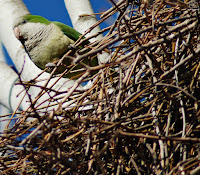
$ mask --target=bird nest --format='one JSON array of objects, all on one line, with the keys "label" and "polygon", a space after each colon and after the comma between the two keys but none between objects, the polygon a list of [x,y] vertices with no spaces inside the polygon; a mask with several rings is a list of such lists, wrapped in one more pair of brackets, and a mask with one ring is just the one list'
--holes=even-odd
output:
[{"label": "bird nest", "polygon": [[[113,7],[103,13],[97,25],[118,12],[118,16],[112,25],[102,30],[105,35],[102,40],[90,43],[79,51],[90,49],[90,51],[83,54],[75,59],[77,63],[85,57],[91,58],[96,54],[108,54],[109,56],[106,62],[94,67],[85,66],[86,72],[75,81],[75,85],[67,92],[62,92],[64,96],[62,102],[72,100],[73,104],[70,108],[58,107],[51,111],[42,112],[32,104],[30,109],[22,112],[12,128],[6,130],[1,139],[0,172],[6,174],[115,174],[196,174],[200,171],[199,164],[200,157],[199,118],[200,110],[199,106],[200,76],[199,70],[200,66],[199,13],[199,6],[198,1],[164,0],[158,0],[154,2],[146,0],[142,1],[121,0],[116,4],[111,0]],[[85,81],[93,78],[93,85],[83,90],[77,90],[77,86]],[[55,100],[56,96],[48,100]],[[46,93],[52,89],[46,89]],[[57,90],[56,94],[61,93]],[[95,71],[94,75],[90,74]]]}]

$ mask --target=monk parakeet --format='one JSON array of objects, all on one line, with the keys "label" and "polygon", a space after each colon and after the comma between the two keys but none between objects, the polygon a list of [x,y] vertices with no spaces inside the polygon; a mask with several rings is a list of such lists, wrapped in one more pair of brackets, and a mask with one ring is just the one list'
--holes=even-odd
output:
[{"label": "monk parakeet", "polygon": [[[16,21],[13,28],[14,33],[17,39],[20,40],[29,56],[31,59],[39,68],[44,69],[46,64],[50,63],[61,58],[69,49],[69,45],[74,43],[81,35],[81,34],[71,27],[59,22],[52,22],[40,16],[34,15],[24,15],[26,16],[19,17]],[[82,61],[87,65],[94,66],[98,64],[96,56],[92,61],[86,58]],[[64,61],[65,67],[59,68],[57,73],[62,73],[67,67],[71,65],[72,60],[68,59]],[[66,76],[70,78],[75,75],[77,73],[72,73]],[[77,69],[83,68],[79,64],[76,68]]]}]

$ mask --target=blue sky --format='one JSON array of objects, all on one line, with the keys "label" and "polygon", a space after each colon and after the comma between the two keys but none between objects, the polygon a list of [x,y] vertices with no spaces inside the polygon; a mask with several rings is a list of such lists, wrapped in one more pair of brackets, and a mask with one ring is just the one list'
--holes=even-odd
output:
[{"label": "blue sky", "polygon": [[[50,20],[54,21],[58,21],[66,24],[71,26],[71,22],[68,15],[67,11],[64,4],[64,0],[23,0],[30,12],[35,15],[39,15],[44,17]],[[105,11],[111,7],[111,5],[109,2],[109,0],[91,0],[91,2],[93,9],[95,13]],[[103,28],[107,25],[105,24],[104,24],[100,26]],[[99,16],[98,14],[97,17]]]}]

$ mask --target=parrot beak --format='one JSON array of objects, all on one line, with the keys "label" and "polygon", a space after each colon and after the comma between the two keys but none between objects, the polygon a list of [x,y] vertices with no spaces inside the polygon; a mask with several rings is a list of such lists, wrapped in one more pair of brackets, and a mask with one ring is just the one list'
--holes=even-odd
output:
[{"label": "parrot beak", "polygon": [[22,35],[20,35],[19,27],[14,27],[13,31],[15,36],[18,40],[23,40],[24,39]]}]

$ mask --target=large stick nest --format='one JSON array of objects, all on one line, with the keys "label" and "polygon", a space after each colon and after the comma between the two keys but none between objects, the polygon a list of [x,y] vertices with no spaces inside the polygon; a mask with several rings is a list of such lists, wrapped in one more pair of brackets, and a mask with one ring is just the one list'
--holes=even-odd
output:
[{"label": "large stick nest", "polygon": [[[52,112],[47,110],[43,112],[32,103],[31,108],[21,113],[19,118],[11,129],[6,130],[1,139],[0,171],[5,174],[115,174],[196,174],[200,171],[199,164],[200,153],[199,148],[200,139],[199,128],[200,76],[199,72],[200,64],[199,20],[199,5],[197,1],[163,0],[152,2],[146,0],[142,1],[121,0],[116,4],[112,1],[113,7],[102,14],[100,23],[118,12],[118,17],[114,24],[102,30],[105,35],[102,40],[88,44],[86,48],[79,50],[79,54],[83,50],[89,48],[89,52],[79,56],[78,61],[87,56],[88,58],[107,51],[109,55],[107,62],[93,68],[86,66],[87,71],[82,77],[76,80],[76,84],[81,84],[86,76],[94,70],[99,70],[90,78],[94,80],[92,87],[83,91],[72,88],[70,92],[64,92],[64,101],[73,99],[73,106],[66,108],[61,105]],[[56,100],[59,90],[50,100]],[[46,89],[47,94],[52,89]],[[32,120],[28,120],[31,116]]]}]

